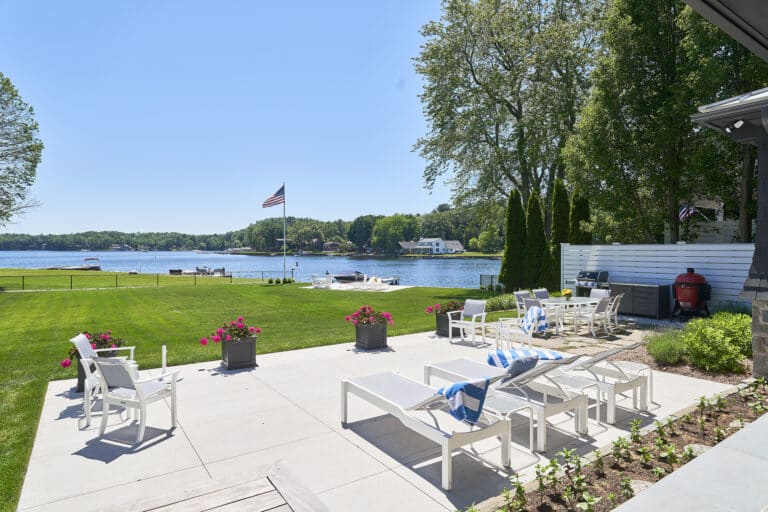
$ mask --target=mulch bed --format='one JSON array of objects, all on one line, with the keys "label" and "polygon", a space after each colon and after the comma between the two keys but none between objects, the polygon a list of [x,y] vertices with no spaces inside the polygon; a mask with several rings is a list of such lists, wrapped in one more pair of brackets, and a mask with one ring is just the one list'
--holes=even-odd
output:
[{"label": "mulch bed", "polygon": [[[713,446],[768,411],[768,386],[762,380],[753,382],[736,393],[723,398],[704,399],[689,413],[677,418],[670,418],[665,423],[656,422],[654,430],[641,436],[637,423],[628,437],[619,439],[591,464],[583,465],[584,461],[564,450],[547,466],[538,469],[537,481],[523,499],[523,486],[513,489],[505,499],[506,505],[499,510],[508,511],[527,510],[534,511],[585,510],[608,511],[631,498],[633,494],[629,482],[633,480],[644,480],[652,483],[667,475],[693,458],[694,454],[684,448],[689,445]],[[591,496],[597,501],[584,509]]]}]

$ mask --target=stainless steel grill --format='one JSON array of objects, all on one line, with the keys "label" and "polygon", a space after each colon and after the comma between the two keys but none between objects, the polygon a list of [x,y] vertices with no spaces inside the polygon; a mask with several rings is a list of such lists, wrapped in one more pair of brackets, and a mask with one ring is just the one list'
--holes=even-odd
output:
[{"label": "stainless steel grill", "polygon": [[592,288],[609,288],[608,275],[607,271],[595,270],[597,271],[579,271],[575,281],[577,296],[588,296]]}]

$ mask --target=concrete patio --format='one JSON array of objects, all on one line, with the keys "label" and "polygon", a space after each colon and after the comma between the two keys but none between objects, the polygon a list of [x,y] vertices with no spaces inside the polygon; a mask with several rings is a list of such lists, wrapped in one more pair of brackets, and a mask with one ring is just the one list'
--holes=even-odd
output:
[{"label": "concrete patio", "polygon": [[[555,428],[549,428],[549,451],[544,454],[528,453],[528,423],[522,416],[514,425],[511,474],[465,452],[454,453],[454,491],[444,492],[440,485],[440,447],[405,428],[397,420],[356,397],[350,397],[348,429],[340,424],[340,379],[393,370],[421,382],[424,364],[463,357],[484,361],[489,346],[480,349],[468,343],[452,343],[429,332],[389,338],[389,349],[369,352],[355,350],[352,343],[257,356],[259,368],[229,372],[221,370],[218,361],[182,366],[184,379],[179,384],[179,426],[169,436],[170,416],[168,404],[161,402],[150,406],[145,442],[137,446],[131,444],[138,426],[112,413],[105,437],[98,437],[99,412],[90,427],[82,430],[82,395],[73,392],[74,380],[50,382],[19,504],[19,511],[79,510],[274,510],[389,511],[393,510],[452,511],[496,497],[518,475],[523,483],[534,479],[534,465],[545,462],[563,447],[576,448],[582,455],[605,446],[618,437],[628,435],[630,421],[636,417],[631,408],[631,397],[620,401],[615,427],[596,422],[590,409],[589,437],[576,437],[570,416],[554,417]],[[730,386],[666,373],[654,372],[654,402],[647,414],[639,416],[645,426],[693,404],[701,396],[725,391]],[[594,352],[633,340],[621,336],[606,340],[565,344],[572,352]],[[477,443],[473,449],[492,462],[501,460],[498,442]]]}]

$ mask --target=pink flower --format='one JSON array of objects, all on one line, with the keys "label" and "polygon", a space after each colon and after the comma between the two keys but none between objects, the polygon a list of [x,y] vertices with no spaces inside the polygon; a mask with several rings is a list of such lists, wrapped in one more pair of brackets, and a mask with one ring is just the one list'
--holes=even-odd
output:
[{"label": "pink flower", "polygon": [[255,327],[251,326],[248,329],[250,330],[248,331],[252,333],[256,331]]},{"label": "pink flower", "polygon": [[88,333],[86,332],[82,334],[84,334],[84,335],[87,339],[91,339],[91,335]]},{"label": "pink flower", "polygon": [[350,322],[352,319],[353,318],[349,315],[345,316],[345,322]]},{"label": "pink flower", "polygon": [[241,322],[240,322],[236,324],[236,326],[238,329],[242,329],[244,328],[244,324]]},{"label": "pink flower", "polygon": [[216,343],[220,342],[221,340],[221,336],[217,335],[213,335],[212,337],[211,335],[211,340]]},{"label": "pink flower", "polygon": [[224,330],[223,328],[219,328],[216,330],[216,334],[220,335],[220,336],[224,334]]},{"label": "pink flower", "polygon": [[355,325],[358,325],[358,320],[356,319],[354,319],[352,323]]},{"label": "pink flower", "polygon": [[111,346],[111,348],[116,348],[117,346],[117,345],[113,343]]},{"label": "pink flower", "polygon": [[97,344],[95,343],[91,343],[91,347],[95,350],[97,348]]},{"label": "pink flower", "polygon": [[67,358],[61,361],[60,364],[62,368],[67,368],[71,366],[72,362],[71,360]]},{"label": "pink flower", "polygon": [[227,334],[225,338],[226,341],[231,341],[232,339],[231,335]]},{"label": "pink flower", "polygon": [[429,314],[433,312],[433,308],[430,306],[428,306],[425,311]]},{"label": "pink flower", "polygon": [[204,346],[208,344],[208,339],[204,337],[200,339],[200,344]]},{"label": "pink flower", "polygon": [[105,334],[101,334],[100,338],[103,340],[107,340],[109,339],[109,335]]},{"label": "pink flower", "polygon": [[261,328],[257,327],[255,330],[256,335],[257,334],[260,334],[262,332]]},{"label": "pink flower", "polygon": [[240,315],[237,319],[238,324],[239,323],[243,323],[244,322],[244,318],[241,316]]}]

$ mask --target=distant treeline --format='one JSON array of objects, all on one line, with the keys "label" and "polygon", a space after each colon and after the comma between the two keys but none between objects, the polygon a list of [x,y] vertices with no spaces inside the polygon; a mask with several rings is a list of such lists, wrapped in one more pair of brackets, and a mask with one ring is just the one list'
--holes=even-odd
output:
[{"label": "distant treeline", "polygon": [[[500,204],[495,216],[469,208],[452,208],[445,203],[428,214],[397,214],[389,216],[363,215],[351,221],[323,221],[307,218],[286,217],[286,236],[289,250],[351,252],[372,250],[378,253],[398,253],[400,241],[417,240],[422,237],[438,237],[447,240],[459,240],[466,248],[490,253],[499,251],[504,245],[503,230],[504,206]],[[222,234],[196,235],[177,233],[126,233],[115,231],[91,231],[79,233],[38,235],[18,234],[0,234],[0,250],[105,250],[129,247],[136,250],[197,250],[218,251],[233,248],[251,247],[254,251],[269,252],[282,250],[283,227],[281,218],[269,218],[254,223],[243,229]]]}]

